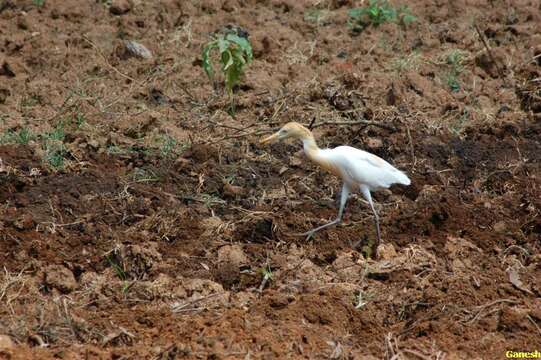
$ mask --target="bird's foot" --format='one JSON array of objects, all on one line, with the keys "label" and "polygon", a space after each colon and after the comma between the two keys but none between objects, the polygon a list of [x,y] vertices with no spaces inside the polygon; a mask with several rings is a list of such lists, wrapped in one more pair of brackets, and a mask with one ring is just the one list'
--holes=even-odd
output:
[{"label": "bird's foot", "polygon": [[306,239],[307,241],[311,239],[312,237],[316,232],[317,231],[311,230],[310,231],[300,234],[302,236],[306,236]]}]

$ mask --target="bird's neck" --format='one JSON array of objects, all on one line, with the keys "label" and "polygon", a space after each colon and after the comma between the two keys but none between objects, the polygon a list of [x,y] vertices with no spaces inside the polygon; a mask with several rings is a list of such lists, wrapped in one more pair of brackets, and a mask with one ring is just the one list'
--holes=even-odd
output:
[{"label": "bird's neck", "polygon": [[313,161],[317,161],[318,154],[320,150],[313,136],[308,136],[302,139],[304,151],[308,158]]},{"label": "bird's neck", "polygon": [[337,176],[342,176],[340,168],[327,157],[324,153],[317,145],[312,135],[310,138],[303,138],[304,151],[308,158],[313,162],[317,164],[327,171]]}]

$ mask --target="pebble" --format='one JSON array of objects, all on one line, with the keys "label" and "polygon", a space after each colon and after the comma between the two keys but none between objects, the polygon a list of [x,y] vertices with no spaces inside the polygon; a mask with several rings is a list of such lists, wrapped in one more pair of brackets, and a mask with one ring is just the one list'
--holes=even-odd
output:
[{"label": "pebble", "polygon": [[15,347],[15,345],[14,343],[8,335],[0,335],[0,350],[6,350],[11,349]]}]

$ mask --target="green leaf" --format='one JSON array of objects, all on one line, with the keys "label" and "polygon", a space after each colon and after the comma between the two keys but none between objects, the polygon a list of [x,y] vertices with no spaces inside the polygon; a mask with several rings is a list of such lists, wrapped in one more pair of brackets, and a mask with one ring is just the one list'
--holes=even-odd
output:
[{"label": "green leaf", "polygon": [[232,54],[235,61],[239,62],[243,65],[244,65],[249,62],[248,61],[248,60],[244,58],[243,54],[244,54],[242,50],[238,48],[232,50]]},{"label": "green leaf", "polygon": [[227,91],[231,97],[234,86],[239,82],[245,66],[253,60],[253,55],[252,48],[248,40],[232,33],[221,36],[206,46],[203,51],[203,67],[211,80],[214,73],[210,58],[212,49],[217,48],[219,51],[219,59],[221,66]]},{"label": "green leaf", "polygon": [[215,42],[211,42],[203,49],[202,58],[202,66],[208,77],[208,78],[212,81],[214,73],[213,68],[211,63],[210,54],[211,50],[216,47],[216,43]]},{"label": "green leaf", "polygon": [[217,42],[220,53],[221,54],[222,54],[228,50],[229,46],[229,42],[223,38],[222,37],[218,39]]},{"label": "green leaf", "polygon": [[352,17],[353,18],[358,18],[367,13],[367,8],[355,8],[348,11],[348,16]]},{"label": "green leaf", "polygon": [[242,37],[237,36],[239,35],[233,34],[227,34],[226,39],[234,43],[239,46],[246,56],[246,62],[251,62],[253,58],[253,53],[252,48],[249,42],[246,38]]},{"label": "green leaf", "polygon": [[232,65],[233,65],[233,58],[230,50],[226,50],[228,51],[223,52],[221,57],[222,67],[223,71],[227,71],[228,68]]}]

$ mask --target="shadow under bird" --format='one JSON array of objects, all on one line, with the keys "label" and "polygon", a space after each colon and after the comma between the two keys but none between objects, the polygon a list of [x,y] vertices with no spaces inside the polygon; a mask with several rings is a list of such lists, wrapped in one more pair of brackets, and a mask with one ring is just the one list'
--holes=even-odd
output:
[{"label": "shadow under bird", "polygon": [[291,122],[286,124],[277,132],[272,135],[261,140],[262,144],[271,143],[289,138],[299,139],[303,142],[304,151],[307,157],[329,172],[341,178],[343,182],[342,190],[340,194],[338,215],[336,219],[302,234],[309,239],[318,231],[341,222],[344,210],[349,194],[354,191],[360,191],[369,204],[374,216],[378,246],[381,240],[379,218],[374,206],[371,195],[371,191],[389,187],[394,184],[410,185],[411,182],[407,175],[376,155],[350,146],[341,146],[331,149],[320,149],[317,144],[311,131],[299,123]]}]

